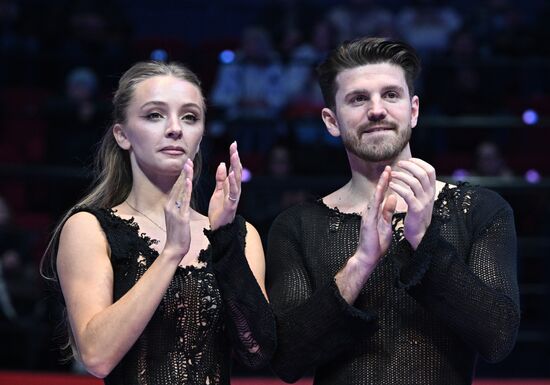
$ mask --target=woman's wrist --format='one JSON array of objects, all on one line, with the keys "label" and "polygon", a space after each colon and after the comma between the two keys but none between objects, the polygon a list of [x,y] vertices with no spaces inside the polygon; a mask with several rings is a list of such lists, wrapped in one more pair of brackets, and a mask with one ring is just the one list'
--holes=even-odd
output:
[{"label": "woman's wrist", "polygon": [[228,217],[218,221],[210,221],[210,228],[213,232],[214,231],[225,226],[230,224],[234,221],[235,217],[235,213],[231,214],[233,215],[228,216]]},{"label": "woman's wrist", "polygon": [[157,258],[157,260],[159,260],[171,267],[174,265],[173,268],[177,267],[186,254],[179,251],[170,247],[165,247],[163,251],[161,252]]}]

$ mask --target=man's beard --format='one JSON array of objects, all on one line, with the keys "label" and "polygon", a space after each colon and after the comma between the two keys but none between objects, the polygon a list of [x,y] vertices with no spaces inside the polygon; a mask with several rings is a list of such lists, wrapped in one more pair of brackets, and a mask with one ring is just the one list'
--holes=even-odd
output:
[{"label": "man's beard", "polygon": [[361,139],[362,134],[369,127],[360,127],[352,132],[348,129],[344,129],[341,134],[343,143],[346,150],[363,160],[371,162],[375,162],[388,161],[396,158],[402,151],[410,140],[412,131],[410,123],[404,128],[400,129],[394,124],[382,122],[372,122],[371,126],[380,125],[389,126],[393,128],[394,135],[390,135],[382,134],[380,138],[365,143]]}]

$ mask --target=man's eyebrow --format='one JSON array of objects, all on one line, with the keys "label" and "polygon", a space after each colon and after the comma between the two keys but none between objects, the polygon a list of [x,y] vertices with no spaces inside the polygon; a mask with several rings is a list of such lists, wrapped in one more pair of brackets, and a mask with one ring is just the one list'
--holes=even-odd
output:
[{"label": "man's eyebrow", "polygon": [[359,88],[361,89],[356,89],[352,90],[345,95],[345,97],[353,96],[359,94],[368,94],[370,93],[367,89]]},{"label": "man's eyebrow", "polygon": [[[352,96],[358,94],[368,94],[372,93],[368,90],[364,88],[357,88],[359,89],[354,89],[347,93],[345,96]],[[395,90],[395,91],[404,92],[405,89],[401,86],[396,84],[392,85],[383,86],[382,91]]]},{"label": "man's eyebrow", "polygon": [[391,91],[389,90],[397,91],[400,93],[404,93],[405,89],[401,86],[397,85],[389,85],[382,88],[383,91]]}]

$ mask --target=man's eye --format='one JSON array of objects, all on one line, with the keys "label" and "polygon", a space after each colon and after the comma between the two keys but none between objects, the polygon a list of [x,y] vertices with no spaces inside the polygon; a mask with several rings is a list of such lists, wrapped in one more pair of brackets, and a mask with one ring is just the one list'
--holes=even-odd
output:
[{"label": "man's eye", "polygon": [[356,95],[358,96],[354,96],[351,101],[353,103],[359,103],[363,102],[367,100],[367,97],[363,95]]},{"label": "man's eye", "polygon": [[390,91],[386,93],[386,97],[390,99],[395,99],[399,97],[399,94],[397,92],[393,91]]},{"label": "man's eye", "polygon": [[182,116],[182,120],[190,122],[196,122],[200,119],[198,117],[193,114],[184,114],[186,115]]},{"label": "man's eye", "polygon": [[159,120],[163,118],[163,117],[160,113],[156,112],[153,112],[148,114],[147,113],[146,118],[149,120]]}]

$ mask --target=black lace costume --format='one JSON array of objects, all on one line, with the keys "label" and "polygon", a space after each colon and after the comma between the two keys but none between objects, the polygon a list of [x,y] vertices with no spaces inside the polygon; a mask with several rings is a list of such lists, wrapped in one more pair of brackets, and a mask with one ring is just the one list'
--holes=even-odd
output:
[{"label": "black lace costume", "polygon": [[315,371],[315,385],[401,384],[406,385],[454,385],[471,383],[477,356],[493,363],[504,358],[514,345],[519,323],[519,296],[516,274],[516,238],[512,209],[499,195],[486,189],[463,184],[455,188],[445,186],[435,203],[432,221],[417,250],[413,251],[403,234],[404,213],[395,214],[393,220],[394,232],[391,246],[368,280],[353,306],[348,305],[339,293],[333,278],[356,250],[361,219],[359,215],[342,213],[325,205],[321,200],[302,204],[287,210],[276,219],[270,232],[267,259],[267,291],[277,319],[278,346],[271,366],[284,381],[293,381],[311,370]]},{"label": "black lace costume", "polygon": [[[244,251],[246,229],[243,217],[237,217],[234,222],[215,231],[204,230],[211,245],[200,253],[199,260],[204,267],[178,267],[176,272],[160,304],[140,337],[121,361],[105,379],[106,385],[122,385],[229,384],[232,350],[247,366],[260,367],[269,361],[275,346],[275,329],[273,315],[248,265]],[[127,220],[118,217],[113,210],[79,207],[75,211],[88,211],[98,219],[110,247],[110,256],[114,274],[114,302],[122,297],[141,277],[159,254],[151,247],[156,241],[139,232],[139,226],[133,219]]]}]

